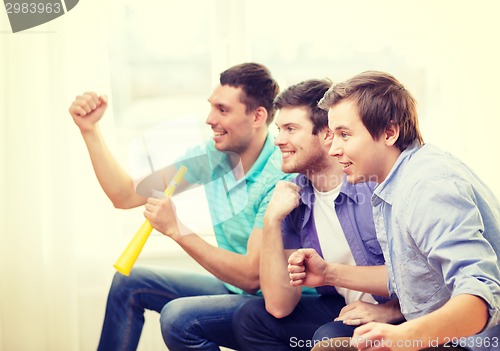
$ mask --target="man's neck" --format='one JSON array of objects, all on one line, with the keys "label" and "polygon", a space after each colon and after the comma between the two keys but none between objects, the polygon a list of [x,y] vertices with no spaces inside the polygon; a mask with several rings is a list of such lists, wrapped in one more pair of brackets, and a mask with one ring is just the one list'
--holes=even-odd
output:
[{"label": "man's neck", "polygon": [[338,187],[342,182],[343,178],[343,174],[340,169],[340,167],[337,160],[332,158],[328,156],[329,158],[326,162],[325,166],[320,169],[312,170],[308,170],[307,174],[305,174],[310,181],[314,188],[318,191],[323,192],[327,192],[332,190]]},{"label": "man's neck", "polygon": [[380,184],[381,183],[385,180],[396,163],[398,159],[402,152],[397,147],[393,147],[387,154],[384,161],[384,165],[383,172],[377,176],[374,180],[375,181]]},{"label": "man's neck", "polygon": [[[261,153],[264,147],[265,142],[268,134],[266,129],[256,134],[251,143],[244,152],[240,153],[239,155],[242,166],[243,174],[235,174],[236,177],[239,178],[241,177],[249,171],[256,161]],[[237,165],[233,164],[233,168]]]}]

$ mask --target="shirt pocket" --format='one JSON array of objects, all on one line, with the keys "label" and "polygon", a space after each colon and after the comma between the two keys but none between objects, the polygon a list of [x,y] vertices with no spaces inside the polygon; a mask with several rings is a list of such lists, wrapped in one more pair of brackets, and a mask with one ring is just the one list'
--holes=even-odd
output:
[{"label": "shirt pocket", "polygon": [[385,262],[382,249],[376,237],[371,237],[373,238],[362,238],[362,243],[366,250],[368,256],[367,259],[369,265],[381,265]]},{"label": "shirt pocket", "polygon": [[373,238],[362,238],[363,244],[370,253],[376,255],[382,255],[382,250],[378,241],[375,237]]}]

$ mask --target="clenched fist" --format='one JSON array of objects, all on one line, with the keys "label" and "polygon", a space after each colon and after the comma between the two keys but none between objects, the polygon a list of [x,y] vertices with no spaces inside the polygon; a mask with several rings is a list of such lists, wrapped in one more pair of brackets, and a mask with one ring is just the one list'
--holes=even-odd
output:
[{"label": "clenched fist", "polygon": [[108,105],[108,100],[106,96],[99,96],[94,92],[87,92],[82,95],[77,96],[71,105],[69,111],[75,123],[80,129],[82,133],[93,129],[98,121],[101,119]]},{"label": "clenched fist", "polygon": [[276,185],[271,199],[266,210],[265,216],[267,220],[275,220],[280,221],[284,219],[292,210],[298,206],[300,197],[300,187],[295,184],[291,182],[285,181],[279,181]]}]

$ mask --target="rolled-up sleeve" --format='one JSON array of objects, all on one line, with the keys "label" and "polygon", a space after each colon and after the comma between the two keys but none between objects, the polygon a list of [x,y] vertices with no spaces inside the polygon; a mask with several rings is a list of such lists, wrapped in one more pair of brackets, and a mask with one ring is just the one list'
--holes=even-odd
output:
[{"label": "rolled-up sleeve", "polygon": [[411,237],[410,243],[427,258],[430,274],[434,275],[436,281],[443,280],[452,297],[462,294],[468,294],[480,297],[487,303],[490,315],[487,328],[500,323],[500,271],[497,253],[500,245],[500,233],[498,229],[498,222],[493,219],[498,215],[497,208],[490,206],[478,189],[461,179],[445,179],[441,177],[428,177],[415,184],[415,191],[411,192],[404,213],[408,216],[406,222],[408,226],[406,231]]}]

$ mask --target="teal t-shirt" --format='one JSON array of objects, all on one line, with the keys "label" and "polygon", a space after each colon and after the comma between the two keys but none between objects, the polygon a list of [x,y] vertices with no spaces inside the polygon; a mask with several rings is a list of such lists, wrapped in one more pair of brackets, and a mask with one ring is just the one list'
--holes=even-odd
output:
[{"label": "teal t-shirt", "polygon": [[[238,254],[246,254],[248,239],[254,228],[262,228],[265,211],[270,200],[276,183],[280,180],[289,180],[296,174],[287,174],[281,171],[281,152],[273,143],[272,137],[268,134],[263,148],[258,158],[249,171],[238,179],[234,176],[242,170],[240,162],[233,170],[234,160],[239,160],[236,154],[217,151],[212,140],[203,145],[189,149],[185,155],[175,163],[179,166],[184,165],[189,169],[184,178],[191,184],[203,184],[205,189],[216,240],[219,247]],[[243,290],[226,283],[226,288],[235,293],[244,293]]]}]

